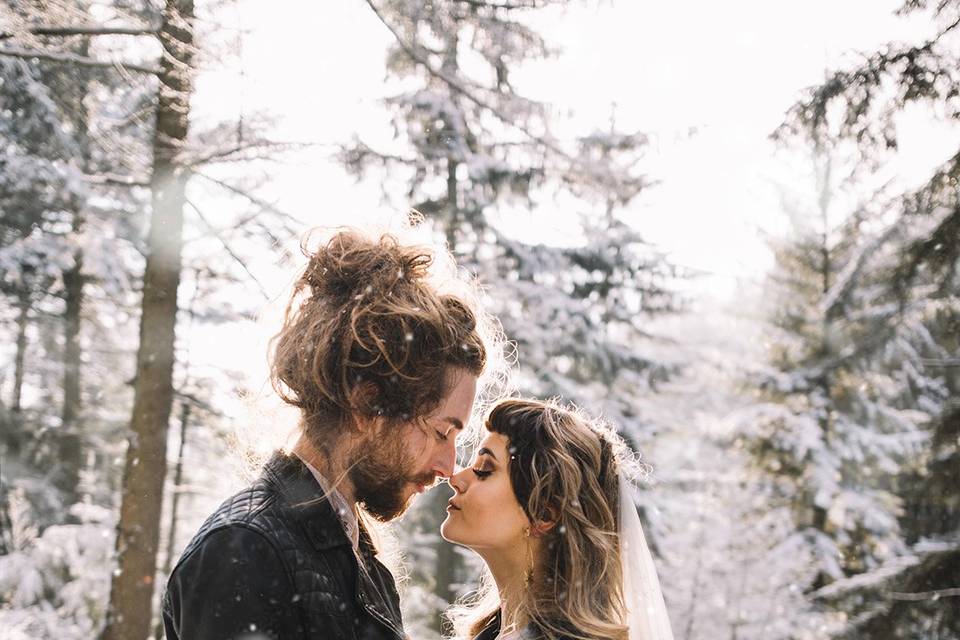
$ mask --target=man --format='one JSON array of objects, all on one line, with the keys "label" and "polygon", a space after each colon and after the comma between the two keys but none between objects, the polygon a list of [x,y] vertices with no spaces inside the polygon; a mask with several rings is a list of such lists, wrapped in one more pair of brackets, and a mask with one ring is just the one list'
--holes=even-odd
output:
[{"label": "man", "polygon": [[355,230],[341,230],[315,252],[304,251],[310,261],[297,284],[271,351],[271,378],[282,400],[301,409],[300,436],[291,453],[276,453],[255,483],[226,501],[201,527],[172,572],[163,599],[162,616],[168,640],[215,640],[231,638],[403,639],[404,635],[394,577],[376,557],[377,551],[363,523],[363,513],[385,522],[401,515],[413,497],[454,472],[455,439],[471,416],[478,378],[486,365],[488,350],[481,310],[460,281],[460,294],[443,293],[436,254],[422,247],[403,245],[394,236],[369,237]]}]

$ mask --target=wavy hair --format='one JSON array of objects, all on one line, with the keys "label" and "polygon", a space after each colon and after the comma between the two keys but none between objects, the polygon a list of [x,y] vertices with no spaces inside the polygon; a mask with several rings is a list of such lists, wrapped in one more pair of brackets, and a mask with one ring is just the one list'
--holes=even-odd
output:
[{"label": "wavy hair", "polygon": [[[508,470],[515,497],[531,521],[547,521],[555,523],[541,538],[540,557],[534,559],[533,576],[517,613],[544,639],[567,638],[582,640],[625,640],[627,632],[618,532],[619,474],[633,479],[641,470],[626,444],[609,425],[589,417],[575,407],[552,400],[505,399],[491,409],[484,425],[488,431],[507,436],[510,455]],[[484,576],[478,593],[448,612],[457,638],[472,638],[491,622],[499,608],[499,596],[489,575]]]},{"label": "wavy hair", "polygon": [[394,424],[417,420],[435,410],[452,383],[449,373],[458,368],[480,376],[492,361],[496,370],[502,360],[502,337],[495,320],[482,309],[475,284],[458,272],[448,252],[426,245],[403,243],[395,234],[373,234],[353,228],[339,228],[315,250],[308,250],[309,234],[300,245],[309,262],[295,284],[281,328],[270,342],[270,374],[272,386],[283,401],[301,410],[303,432],[314,443],[328,443],[359,418],[379,418]]}]

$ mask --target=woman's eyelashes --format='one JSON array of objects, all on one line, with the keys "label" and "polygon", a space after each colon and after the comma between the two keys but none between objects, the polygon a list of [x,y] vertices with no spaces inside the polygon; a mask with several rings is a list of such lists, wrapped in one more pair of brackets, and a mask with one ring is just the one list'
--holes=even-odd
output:
[{"label": "woman's eyelashes", "polygon": [[492,474],[493,470],[485,468],[477,468],[475,465],[472,469],[473,473],[477,476],[478,479],[482,480],[486,478]]}]

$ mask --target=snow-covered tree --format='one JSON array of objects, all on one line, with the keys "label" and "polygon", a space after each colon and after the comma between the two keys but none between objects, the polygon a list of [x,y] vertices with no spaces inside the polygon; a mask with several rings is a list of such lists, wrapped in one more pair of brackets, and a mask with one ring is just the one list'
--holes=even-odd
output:
[{"label": "snow-covered tree", "polygon": [[[900,561],[909,546],[904,525],[904,481],[925,465],[930,423],[944,408],[950,392],[940,370],[927,366],[929,359],[945,357],[947,345],[937,338],[941,302],[923,298],[905,306],[898,304],[890,289],[890,265],[899,259],[898,227],[889,227],[868,200],[845,210],[835,178],[836,164],[828,153],[815,154],[816,202],[812,207],[792,211],[793,232],[776,247],[776,267],[770,279],[771,325],[768,333],[769,361],[747,377],[757,401],[738,413],[739,445],[747,450],[772,491],[770,510],[786,509],[792,524],[780,546],[790,546],[797,560],[793,579],[803,592],[835,592],[834,582],[847,583]],[[791,609],[798,628],[817,638],[829,629],[842,629],[843,616],[821,617],[810,606]]]},{"label": "snow-covered tree", "polygon": [[110,510],[90,504],[77,503],[72,508],[74,524],[54,525],[40,530],[30,518],[30,506],[22,490],[14,490],[8,497],[6,512],[10,514],[8,534],[10,546],[8,552],[0,556],[0,596],[12,606],[0,608],[0,620],[6,637],[17,639],[38,638],[80,638],[96,636],[103,620],[105,601],[101,596],[109,586],[110,574],[103,568],[109,564],[112,538],[109,534],[114,517]]},{"label": "snow-covered tree", "polygon": [[[747,451],[770,499],[767,508],[787,518],[791,526],[777,529],[776,551],[789,550],[796,564],[787,569],[790,583],[806,594],[832,583],[878,569],[907,550],[901,520],[904,504],[900,478],[920,465],[928,424],[948,397],[944,382],[922,364],[931,347],[929,327],[922,313],[900,314],[898,323],[889,321],[897,308],[884,295],[887,273],[871,268],[875,260],[883,260],[888,232],[873,203],[847,194],[836,177],[842,168],[835,156],[816,148],[814,155],[815,198],[784,203],[793,223],[789,235],[775,243],[776,265],[769,278],[767,299],[770,324],[765,337],[767,364],[754,368],[745,378],[755,400],[735,414],[737,445]],[[809,604],[787,609],[797,630],[818,638],[840,618],[819,616]]]},{"label": "snow-covered tree", "polygon": [[[387,71],[396,92],[385,100],[396,135],[392,144],[376,145],[358,138],[343,147],[339,157],[346,168],[360,178],[376,170],[383,178],[384,192],[397,208],[415,208],[445,239],[458,260],[490,287],[490,305],[517,346],[520,390],[542,396],[559,395],[605,415],[634,440],[647,426],[639,415],[634,400],[668,375],[670,369],[644,352],[646,318],[679,306],[671,285],[678,274],[639,233],[628,207],[648,183],[637,167],[647,140],[641,133],[622,133],[612,123],[585,134],[564,139],[554,135],[553,107],[524,96],[514,79],[519,66],[554,55],[551,45],[529,25],[528,15],[549,6],[564,6],[566,1],[486,3],[488,2],[371,1],[367,3],[395,39],[387,58]],[[447,495],[437,490],[403,522],[409,539],[430,541],[430,546],[417,545],[408,601],[427,605],[407,614],[418,633],[441,632],[439,611],[456,596],[477,584],[478,566],[464,567],[461,552],[439,539],[437,533]],[[499,220],[520,208],[533,211],[534,221],[556,217],[569,222],[573,237],[556,247],[519,237]]]},{"label": "snow-covered tree", "polygon": [[[171,331],[148,329],[140,346],[148,363],[171,361],[171,394],[156,395],[149,375],[136,369],[138,302],[141,294],[159,293],[177,309],[177,288],[143,275],[146,261],[169,258],[176,225],[153,224],[160,233],[145,238],[146,212],[170,213],[166,201],[192,178],[191,191],[180,190],[187,233],[183,236],[184,287],[193,304],[187,315],[193,323],[225,322],[250,313],[253,304],[236,304],[238,291],[258,284],[245,261],[264,246],[279,249],[303,227],[257,197],[249,171],[237,170],[277,147],[263,138],[261,118],[251,113],[239,123],[221,124],[185,135],[183,71],[198,48],[179,37],[195,20],[168,10],[165,23],[156,4],[119,1],[91,7],[80,0],[60,3],[30,2],[3,8],[0,32],[0,105],[5,115],[0,124],[3,170],[0,179],[0,280],[3,294],[15,304],[3,305],[12,373],[2,380],[12,402],[2,410],[4,447],[3,488],[23,488],[40,530],[73,516],[72,502],[113,508],[123,486],[138,497],[142,523],[121,517],[122,549],[141,556],[145,564],[133,568],[125,557],[115,580],[133,580],[137,586],[113,589],[119,598],[140,595],[140,613],[120,616],[148,633],[157,558],[163,490],[167,474],[165,406],[184,398],[211,423],[217,412],[208,399],[221,391],[233,392],[235,381],[227,374],[200,386],[185,346],[176,347]],[[132,409],[131,385],[145,387],[155,412]],[[107,574],[106,586],[88,595],[100,602],[93,625],[103,626],[110,580]],[[235,215],[225,216],[204,206],[219,194],[229,194]],[[161,417],[150,426],[133,425],[144,434],[127,446],[131,415],[139,418]],[[204,452],[222,451],[223,439],[200,436],[191,441]],[[125,452],[141,473],[142,485],[120,475]],[[176,481],[177,490],[206,475],[189,466]],[[216,40],[202,55],[229,56],[229,41]],[[169,337],[167,356],[150,344]],[[177,527],[167,524],[179,554]],[[167,24],[175,33],[160,34],[157,24]],[[4,592],[0,605],[17,609]],[[113,525],[98,524],[112,540]],[[58,480],[59,490],[50,490],[49,479]],[[218,164],[229,164],[233,171],[218,171]]]},{"label": "snow-covered tree", "polygon": [[[957,317],[960,312],[960,188],[960,152],[948,158],[930,158],[936,167],[926,181],[883,203],[890,214],[822,305],[827,312],[848,316],[856,311],[843,302],[854,289],[868,288],[872,305],[866,310],[874,321],[872,331],[851,344],[852,349],[883,359],[884,372],[869,382],[868,394],[884,394],[883,376],[892,376],[886,394],[900,394],[900,406],[910,408],[919,420],[908,420],[906,425],[925,424],[924,436],[918,444],[922,452],[913,463],[886,476],[889,490],[906,503],[900,526],[907,548],[866,574],[844,579],[817,592],[823,601],[852,613],[843,635],[856,638],[960,637],[956,603],[956,575],[960,558],[956,469],[955,420],[957,385]],[[862,159],[856,178],[889,162],[897,153],[902,133],[898,127],[900,115],[910,109],[925,109],[942,127],[955,129],[960,110],[960,1],[907,0],[897,13],[930,18],[929,37],[918,43],[893,42],[866,56],[856,65],[831,73],[823,84],[809,89],[791,111],[779,134],[785,141],[803,137],[825,147],[856,143]]]},{"label": "snow-covered tree", "polygon": [[121,89],[115,77],[104,68],[78,67],[75,73],[64,73],[63,66],[40,64],[21,54],[31,46],[67,58],[89,54],[89,38],[48,35],[39,27],[86,15],[87,3],[79,2],[47,7],[28,2],[4,9],[4,54],[0,59],[3,82],[0,92],[6,114],[1,139],[5,149],[0,204],[4,214],[4,241],[0,253],[5,293],[16,301],[16,348],[11,405],[29,451],[23,452],[39,468],[54,469],[53,480],[62,495],[60,514],[68,514],[68,504],[77,501],[80,476],[87,461],[86,450],[99,450],[93,443],[117,428],[89,407],[90,399],[105,391],[88,382],[100,378],[83,370],[117,370],[112,354],[121,351],[122,333],[111,325],[131,299],[131,273],[139,267],[141,257],[135,248],[139,225],[136,200],[125,187],[119,194],[106,184],[123,160],[111,147],[121,141],[136,145],[128,123],[116,124],[107,104],[118,110],[137,108],[136,94]]}]

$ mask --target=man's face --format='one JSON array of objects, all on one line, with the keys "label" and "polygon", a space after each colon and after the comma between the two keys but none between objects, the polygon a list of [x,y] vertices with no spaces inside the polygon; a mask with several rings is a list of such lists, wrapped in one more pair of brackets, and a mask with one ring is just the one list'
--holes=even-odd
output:
[{"label": "man's face", "polygon": [[437,477],[449,477],[453,474],[456,457],[456,437],[468,421],[472,411],[478,378],[466,371],[458,370],[450,373],[454,376],[452,387],[434,412],[418,421],[401,426],[391,425],[370,434],[358,448],[355,462],[348,472],[357,499],[371,515],[382,521],[388,521],[400,515],[405,511],[414,495],[421,493],[433,485]]}]

